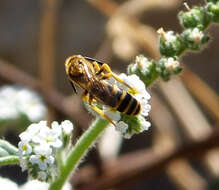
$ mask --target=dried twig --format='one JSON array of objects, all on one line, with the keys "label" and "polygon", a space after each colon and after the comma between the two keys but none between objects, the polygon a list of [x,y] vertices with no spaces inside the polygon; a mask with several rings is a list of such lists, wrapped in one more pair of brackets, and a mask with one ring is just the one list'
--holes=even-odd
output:
[{"label": "dried twig", "polygon": [[[170,112],[166,105],[153,93],[151,104],[153,108],[151,111],[150,116],[152,120],[153,125],[156,126],[156,131],[154,135],[154,139],[153,148],[158,152],[169,152],[175,150],[179,147],[182,140],[181,139],[176,127],[177,124],[174,117]],[[187,160],[179,159],[175,160],[168,165],[166,169],[166,172],[173,182],[177,185],[179,189],[188,190],[200,190],[205,187],[207,183],[202,176],[200,176],[198,172],[195,171]]]},{"label": "dried twig", "polygon": [[168,175],[169,176],[173,179],[174,179],[175,184],[180,188],[178,189],[187,190],[204,190],[207,185],[207,180],[206,180],[190,166],[189,162],[184,159],[178,159],[173,161],[168,165],[167,169]]},{"label": "dried twig", "polygon": [[199,101],[209,112],[213,119],[219,121],[219,97],[214,90],[207,85],[201,78],[194,73],[190,71],[187,67],[184,67],[181,77],[183,81],[191,92]]},{"label": "dried twig", "polygon": [[175,78],[173,79],[167,83],[161,82],[160,84],[160,88],[166,99],[183,125],[187,136],[189,138],[192,140],[198,141],[207,136],[211,131],[211,127],[204,115],[200,110],[198,106],[194,103],[194,101],[184,86],[180,79]]},{"label": "dried twig", "polygon": [[153,9],[153,8],[160,9],[176,9],[178,5],[179,6],[182,1],[183,0],[166,0],[164,4],[164,1],[162,0],[146,0],[148,1],[142,0],[130,0],[125,2],[119,7],[120,11],[125,13],[127,15],[132,16],[136,16],[142,14],[142,12]]},{"label": "dried twig", "polygon": [[115,13],[118,6],[117,7],[117,3],[112,2],[114,1],[108,0],[88,0],[88,2],[100,10],[104,13],[104,15],[108,16],[112,16]]},{"label": "dried twig", "polygon": [[[40,7],[42,7],[40,31],[39,56],[39,65],[40,83],[42,91],[47,90],[52,90],[54,87],[55,83],[54,79],[55,65],[55,41],[56,25],[58,6],[59,2],[56,0],[43,0],[42,2],[41,0],[42,6]],[[50,121],[54,120],[55,115],[54,111],[51,106],[48,106],[48,120]]]}]

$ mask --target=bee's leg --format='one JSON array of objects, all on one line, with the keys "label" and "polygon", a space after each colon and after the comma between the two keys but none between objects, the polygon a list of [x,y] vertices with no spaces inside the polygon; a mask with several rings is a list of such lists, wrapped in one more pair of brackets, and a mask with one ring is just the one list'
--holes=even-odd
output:
[{"label": "bee's leg", "polygon": [[115,123],[106,115],[103,111],[96,106],[95,106],[92,104],[90,105],[93,110],[103,117],[112,124],[116,127]]},{"label": "bee's leg", "polygon": [[103,111],[103,110],[100,109],[96,106],[92,104],[94,101],[95,100],[91,94],[90,96],[86,90],[82,95],[82,99],[86,101],[88,101],[89,104],[92,109],[107,120],[108,121],[114,125],[115,126],[116,126],[114,122],[109,118],[110,117],[106,115]]},{"label": "bee's leg", "polygon": [[97,77],[99,74],[100,78],[101,80],[104,75],[103,71],[100,71],[101,69],[99,65],[95,60],[93,63],[93,64]]},{"label": "bee's leg", "polygon": [[85,90],[82,95],[81,97],[83,101],[88,101],[89,99],[88,91],[86,90]]},{"label": "bee's leg", "polygon": [[109,73],[107,73],[102,76],[101,75],[101,79],[107,79],[111,77],[112,77],[116,80],[122,84],[127,87],[134,92],[136,91],[136,90],[126,83],[121,79],[114,73],[112,72],[110,68],[107,64],[103,64],[100,69],[97,73],[97,75],[98,75],[105,71],[107,72]]},{"label": "bee's leg", "polygon": [[95,61],[92,62],[92,63],[96,72],[98,73],[100,69],[100,68],[99,64]]}]

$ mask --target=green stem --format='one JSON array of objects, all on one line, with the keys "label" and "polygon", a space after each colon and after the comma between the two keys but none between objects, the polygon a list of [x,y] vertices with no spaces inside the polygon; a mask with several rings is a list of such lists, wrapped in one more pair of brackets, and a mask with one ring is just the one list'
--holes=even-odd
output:
[{"label": "green stem", "polygon": [[15,155],[18,153],[18,149],[13,145],[8,142],[8,141],[0,139],[0,147],[4,149],[9,153]]},{"label": "green stem", "polygon": [[17,156],[13,156],[15,155],[11,156],[0,157],[0,165],[5,165],[14,164],[18,164],[19,162],[19,157]]},{"label": "green stem", "polygon": [[75,170],[78,165],[80,161],[84,156],[88,150],[94,143],[97,139],[100,134],[102,133],[109,123],[109,122],[103,119],[97,119],[92,126],[89,127],[87,131],[83,134],[72,149],[67,158],[58,177],[55,182],[52,183],[49,189],[50,190],[61,190],[61,189],[68,178],[70,176],[71,172]]}]

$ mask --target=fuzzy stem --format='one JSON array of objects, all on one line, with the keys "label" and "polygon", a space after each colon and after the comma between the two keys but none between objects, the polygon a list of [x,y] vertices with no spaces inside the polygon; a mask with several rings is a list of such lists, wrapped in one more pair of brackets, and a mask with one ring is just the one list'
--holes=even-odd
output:
[{"label": "fuzzy stem", "polygon": [[2,148],[10,154],[13,155],[17,155],[18,151],[18,149],[13,145],[8,142],[8,141],[0,139],[0,147]]},{"label": "fuzzy stem", "polygon": [[0,160],[0,165],[5,165],[14,164],[18,164],[19,163],[19,159],[18,156],[12,155],[14,156],[9,156],[1,157]]},{"label": "fuzzy stem", "polygon": [[66,161],[63,166],[58,177],[55,182],[52,183],[49,189],[50,190],[61,190],[62,187],[67,180],[70,175],[77,167],[82,158],[83,158],[88,150],[94,143],[97,139],[100,134],[102,133],[109,123],[109,122],[103,119],[97,119],[80,138],[72,149],[67,158]]}]

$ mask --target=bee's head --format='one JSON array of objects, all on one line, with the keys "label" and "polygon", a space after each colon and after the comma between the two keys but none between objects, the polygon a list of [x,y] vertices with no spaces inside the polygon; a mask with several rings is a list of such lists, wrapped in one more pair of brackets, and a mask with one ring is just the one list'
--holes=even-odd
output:
[{"label": "bee's head", "polygon": [[83,70],[82,70],[84,59],[81,55],[73,55],[66,59],[65,63],[65,67],[67,75],[72,76],[78,76],[82,74],[83,74]]}]

